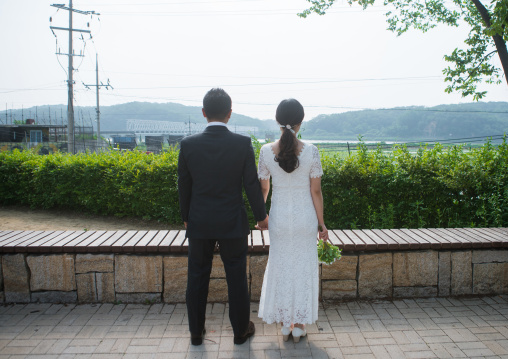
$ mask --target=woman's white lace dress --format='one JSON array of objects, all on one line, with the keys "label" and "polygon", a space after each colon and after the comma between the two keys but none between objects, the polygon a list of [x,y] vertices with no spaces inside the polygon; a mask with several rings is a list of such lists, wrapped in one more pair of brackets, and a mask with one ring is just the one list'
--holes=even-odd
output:
[{"label": "woman's white lace dress", "polygon": [[269,214],[270,251],[263,282],[258,315],[268,324],[282,322],[284,326],[288,326],[292,323],[311,324],[317,320],[318,316],[319,276],[318,270],[317,245],[318,222],[310,191],[310,177],[319,177],[323,174],[318,150],[314,145],[305,143],[299,155],[299,167],[291,173],[285,172],[274,159],[275,156],[270,143],[265,145],[261,148],[259,159],[259,169],[258,174],[260,179],[268,179],[272,176],[272,187],[271,208]]}]

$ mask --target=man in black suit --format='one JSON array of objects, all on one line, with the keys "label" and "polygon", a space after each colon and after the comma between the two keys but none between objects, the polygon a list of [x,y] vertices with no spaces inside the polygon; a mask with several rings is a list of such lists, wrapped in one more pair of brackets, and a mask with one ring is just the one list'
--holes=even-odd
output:
[{"label": "man in black suit", "polygon": [[186,137],[181,142],[178,166],[178,181],[180,208],[189,241],[188,252],[188,279],[186,297],[191,343],[200,346],[205,332],[205,315],[214,248],[218,242],[221,258],[224,264],[228,287],[229,315],[234,334],[234,344],[242,344],[255,332],[254,324],[250,320],[250,305],[246,269],[246,258],[248,247],[249,224],[243,202],[242,187],[244,188],[259,228],[268,229],[268,219],[257,173],[254,154],[250,138],[230,132],[226,125],[232,113],[231,98],[223,89],[211,89],[203,99],[203,116],[207,118],[208,125],[202,133]]}]

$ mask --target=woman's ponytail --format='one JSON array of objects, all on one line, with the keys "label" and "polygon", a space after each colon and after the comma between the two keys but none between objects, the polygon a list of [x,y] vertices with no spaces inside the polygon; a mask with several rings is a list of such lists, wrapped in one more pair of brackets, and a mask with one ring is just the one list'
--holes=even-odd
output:
[{"label": "woman's ponytail", "polygon": [[304,110],[302,105],[295,99],[288,99],[282,101],[279,105],[276,112],[276,119],[280,127],[283,128],[279,143],[279,153],[275,156],[275,160],[285,172],[290,173],[294,171],[299,166],[298,153],[298,142],[294,134],[293,128],[299,125],[303,121],[304,115]]}]

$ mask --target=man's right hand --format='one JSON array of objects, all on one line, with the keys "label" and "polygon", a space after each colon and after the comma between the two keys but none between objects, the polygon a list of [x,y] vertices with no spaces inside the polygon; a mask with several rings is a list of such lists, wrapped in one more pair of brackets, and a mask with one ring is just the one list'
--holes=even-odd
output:
[{"label": "man's right hand", "polygon": [[262,221],[258,221],[256,226],[255,227],[256,229],[261,230],[268,230],[268,228],[269,216],[267,215],[265,219]]}]

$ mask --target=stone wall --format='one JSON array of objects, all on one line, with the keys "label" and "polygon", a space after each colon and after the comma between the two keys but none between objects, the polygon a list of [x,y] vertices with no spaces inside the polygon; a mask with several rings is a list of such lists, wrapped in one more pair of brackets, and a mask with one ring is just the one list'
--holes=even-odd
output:
[{"label": "stone wall", "polygon": [[[0,303],[57,302],[61,303],[128,302],[148,303],[161,302],[185,302],[187,268],[187,257],[183,255],[73,254],[49,254],[45,255],[13,254],[3,254],[0,261]],[[421,297],[502,294],[508,293],[508,250],[494,250],[434,251],[348,252],[338,261],[331,265],[321,265],[321,298],[327,300]],[[268,256],[261,253],[249,255],[247,265],[251,300],[259,300],[263,278]],[[227,287],[224,268],[219,255],[214,255],[208,301],[227,302]]]}]

